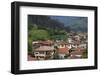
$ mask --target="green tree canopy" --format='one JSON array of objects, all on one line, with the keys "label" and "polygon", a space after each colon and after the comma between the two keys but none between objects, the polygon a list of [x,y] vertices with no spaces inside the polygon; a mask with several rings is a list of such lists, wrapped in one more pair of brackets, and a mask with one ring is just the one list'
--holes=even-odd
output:
[{"label": "green tree canopy", "polygon": [[50,39],[50,37],[48,31],[44,30],[38,30],[40,29],[36,30],[31,30],[29,33],[29,35],[33,41],[38,40],[45,40]]}]

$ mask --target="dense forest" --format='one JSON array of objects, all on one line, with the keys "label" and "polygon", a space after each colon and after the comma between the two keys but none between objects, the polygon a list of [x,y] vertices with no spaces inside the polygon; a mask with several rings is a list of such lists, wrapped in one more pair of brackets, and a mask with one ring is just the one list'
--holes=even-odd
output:
[{"label": "dense forest", "polygon": [[71,30],[76,32],[80,31],[83,32],[87,32],[88,18],[89,17],[84,17],[70,16],[52,16],[51,18],[59,21],[63,23],[65,27],[63,27],[67,30],[66,31],[70,30],[68,31],[72,31]]},{"label": "dense forest", "polygon": [[45,28],[58,29],[64,29],[64,24],[56,20],[50,18],[50,16],[46,16],[38,15],[29,15],[28,18],[28,22],[29,28],[31,24],[35,24],[40,28],[44,27]]}]

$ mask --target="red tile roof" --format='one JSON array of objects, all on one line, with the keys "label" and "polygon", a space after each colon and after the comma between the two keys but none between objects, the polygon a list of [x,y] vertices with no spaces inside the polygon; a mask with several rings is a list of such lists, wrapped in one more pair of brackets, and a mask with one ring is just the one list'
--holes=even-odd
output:
[{"label": "red tile roof", "polygon": [[74,51],[70,53],[72,54],[70,55],[74,55],[72,56],[77,55],[82,55],[83,51]]},{"label": "red tile roof", "polygon": [[80,48],[76,48],[77,51],[81,51],[81,49]]},{"label": "red tile roof", "polygon": [[69,48],[65,47],[66,48],[58,48],[58,53],[63,54],[68,54],[69,52]]}]

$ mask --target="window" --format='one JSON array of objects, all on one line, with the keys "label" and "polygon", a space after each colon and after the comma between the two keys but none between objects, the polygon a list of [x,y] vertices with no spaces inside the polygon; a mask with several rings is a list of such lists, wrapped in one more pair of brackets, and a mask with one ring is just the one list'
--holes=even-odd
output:
[{"label": "window", "polygon": [[40,54],[44,54],[44,52],[40,52]]},{"label": "window", "polygon": [[39,52],[34,52],[34,54],[39,54]]}]

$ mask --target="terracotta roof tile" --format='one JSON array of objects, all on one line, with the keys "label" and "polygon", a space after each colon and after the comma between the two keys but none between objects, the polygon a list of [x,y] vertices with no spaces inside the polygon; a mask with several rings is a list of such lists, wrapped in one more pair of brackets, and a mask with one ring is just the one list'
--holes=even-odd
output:
[{"label": "terracotta roof tile", "polygon": [[69,48],[65,47],[67,48],[60,48],[58,49],[58,53],[63,54],[68,54],[69,52]]},{"label": "terracotta roof tile", "polygon": [[38,48],[34,50],[37,51],[53,51],[54,49],[54,47],[52,46],[41,46]]}]

